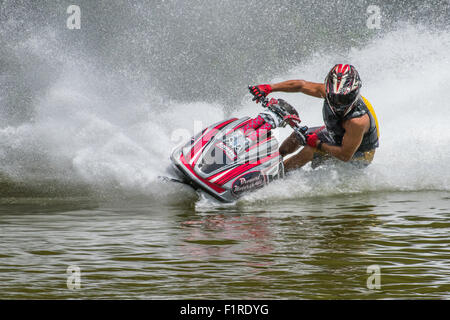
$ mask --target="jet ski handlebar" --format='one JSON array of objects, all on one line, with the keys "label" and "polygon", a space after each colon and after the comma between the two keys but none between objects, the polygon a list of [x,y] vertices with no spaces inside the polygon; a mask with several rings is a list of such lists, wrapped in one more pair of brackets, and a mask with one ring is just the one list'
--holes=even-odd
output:
[{"label": "jet ski handlebar", "polygon": [[280,117],[283,121],[284,125],[287,124],[292,128],[296,135],[302,145],[306,145],[306,134],[308,130],[308,126],[300,126],[301,121],[295,108],[285,101],[281,99],[278,99],[276,104],[270,102],[268,98],[265,98],[260,101],[263,107],[269,109],[273,113]]}]

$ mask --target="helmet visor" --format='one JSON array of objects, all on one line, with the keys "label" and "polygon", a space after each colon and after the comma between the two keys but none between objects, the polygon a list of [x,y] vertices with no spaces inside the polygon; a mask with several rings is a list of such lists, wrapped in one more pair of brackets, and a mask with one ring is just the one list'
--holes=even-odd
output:
[{"label": "helmet visor", "polygon": [[344,110],[350,106],[354,103],[358,96],[358,90],[353,90],[355,91],[350,92],[347,94],[338,94],[328,93],[327,97],[329,102],[331,106],[338,110]]}]

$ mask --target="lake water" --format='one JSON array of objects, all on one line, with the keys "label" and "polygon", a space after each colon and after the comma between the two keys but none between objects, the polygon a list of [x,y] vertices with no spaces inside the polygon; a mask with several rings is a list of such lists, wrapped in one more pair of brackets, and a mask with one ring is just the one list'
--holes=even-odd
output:
[{"label": "lake water", "polygon": [[[450,298],[450,141],[449,116],[450,50],[449,1],[420,0],[398,1],[387,0],[339,1],[316,1],[304,0],[273,2],[241,0],[228,1],[180,0],[150,1],[77,1],[81,14],[80,29],[68,28],[71,1],[24,1],[6,0],[0,6],[0,299],[130,298],[167,299],[345,299]],[[158,176],[168,174],[170,152],[209,125],[230,117],[257,116],[263,109],[252,101],[247,86],[296,79],[320,82],[337,62],[355,65],[364,83],[360,93],[372,103],[380,126],[380,144],[372,164],[363,171],[334,168],[299,171],[232,204],[222,205],[199,197],[184,186],[160,183]],[[282,98],[295,107],[306,127],[322,126],[322,100],[302,94],[274,92],[269,98]],[[293,132],[285,127],[271,131],[280,142]],[[378,9],[382,20],[372,19],[373,8]]]},{"label": "lake water", "polygon": [[[2,198],[0,209],[0,299],[63,299],[68,298],[113,299],[392,299],[429,298],[448,299],[450,295],[450,196],[448,192],[429,191],[362,194],[344,196],[314,197],[299,200],[275,201],[241,201],[232,206],[201,206],[195,198],[167,204],[142,199],[126,199],[103,201],[84,198]],[[79,267],[80,289],[68,289],[68,266]],[[372,286],[377,283],[368,278],[378,269],[380,273],[380,289]]]}]

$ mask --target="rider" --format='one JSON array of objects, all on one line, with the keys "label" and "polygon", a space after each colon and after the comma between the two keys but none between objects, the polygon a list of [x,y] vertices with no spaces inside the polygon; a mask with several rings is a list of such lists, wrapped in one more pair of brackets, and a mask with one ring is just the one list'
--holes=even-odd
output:
[{"label": "rider", "polygon": [[[307,144],[300,152],[284,161],[285,170],[288,171],[299,168],[311,161],[313,169],[328,159],[338,159],[345,162],[351,162],[358,165],[366,166],[372,162],[376,149],[379,144],[379,133],[378,122],[374,111],[369,101],[360,95],[361,81],[358,73],[354,66],[346,64],[337,64],[329,72],[324,83],[316,83],[303,80],[290,80],[270,85],[268,84],[248,87],[254,96],[253,101],[262,99],[272,92],[278,91],[285,92],[301,92],[308,95],[324,99],[322,112],[325,125],[321,127],[309,128],[306,138]],[[283,157],[294,152],[301,146],[295,132],[283,142],[280,148],[280,153]]]}]

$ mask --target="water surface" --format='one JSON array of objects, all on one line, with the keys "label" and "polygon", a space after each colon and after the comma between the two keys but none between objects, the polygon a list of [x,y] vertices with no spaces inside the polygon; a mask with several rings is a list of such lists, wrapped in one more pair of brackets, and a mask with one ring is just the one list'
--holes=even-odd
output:
[{"label": "water surface", "polygon": [[[0,210],[0,299],[60,299],[71,298],[94,299],[112,298],[119,299],[370,299],[449,298],[450,286],[450,196],[449,192],[429,191],[364,194],[279,201],[242,201],[232,206],[214,206],[202,207],[188,199],[179,203],[169,204],[132,199],[107,202],[83,198],[37,199],[2,198]],[[377,264],[381,271],[381,289],[367,289],[367,267]],[[72,290],[67,287],[67,266],[78,266],[81,271],[81,288]]]}]

